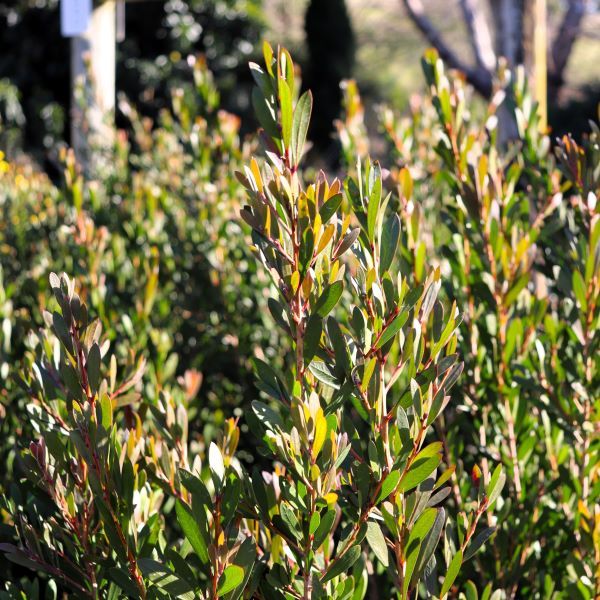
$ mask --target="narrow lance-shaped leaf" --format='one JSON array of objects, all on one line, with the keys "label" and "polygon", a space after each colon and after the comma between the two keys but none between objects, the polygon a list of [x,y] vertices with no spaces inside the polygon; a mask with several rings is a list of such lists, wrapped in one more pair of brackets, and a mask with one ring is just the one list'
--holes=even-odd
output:
[{"label": "narrow lance-shaped leaf", "polygon": [[440,597],[443,599],[447,594],[455,581],[463,561],[463,555],[462,550],[458,550],[451,561],[442,586]]},{"label": "narrow lance-shaped leaf", "polygon": [[374,521],[368,521],[367,528],[366,538],[375,555],[384,566],[388,568],[389,562],[389,555],[384,535],[379,524]]},{"label": "narrow lance-shaped leaf", "polygon": [[361,554],[361,549],[360,545],[355,545],[345,552],[341,558],[333,560],[331,564],[322,580],[323,584],[324,583],[346,572],[357,561]]},{"label": "narrow lance-shaped leaf", "polygon": [[177,499],[176,506],[176,511],[177,519],[186,537],[197,555],[203,563],[208,563],[209,557],[207,547],[199,527],[189,507],[181,501]]},{"label": "narrow lance-shaped leaf", "polygon": [[397,214],[393,214],[386,222],[383,228],[380,246],[380,274],[385,273],[390,267],[395,256],[399,241],[400,231],[400,219]]},{"label": "narrow lance-shaped leaf", "polygon": [[293,116],[292,107],[292,97],[290,88],[287,82],[283,79],[279,79],[278,83],[279,89],[279,99],[281,111],[281,117],[282,139],[286,150],[290,149],[292,133],[292,120]]},{"label": "narrow lance-shaped leaf", "polygon": [[293,117],[291,137],[291,146],[294,167],[298,165],[302,156],[312,110],[312,93],[308,91],[301,96],[296,105]]},{"label": "narrow lance-shaped leaf", "polygon": [[343,292],[343,281],[336,281],[324,289],[315,306],[316,313],[322,317],[326,317],[336,305]]}]

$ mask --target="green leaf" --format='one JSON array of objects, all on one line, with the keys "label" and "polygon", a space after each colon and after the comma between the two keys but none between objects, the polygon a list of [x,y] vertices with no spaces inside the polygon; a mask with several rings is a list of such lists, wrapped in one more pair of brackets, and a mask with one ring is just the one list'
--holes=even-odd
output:
[{"label": "green leaf", "polygon": [[360,234],[360,228],[355,228],[346,234],[341,242],[338,247],[332,259],[336,259],[343,255],[355,242],[358,238]]},{"label": "green leaf", "polygon": [[387,568],[389,564],[389,554],[384,535],[379,524],[374,521],[369,521],[367,524],[367,528],[366,539],[373,552],[380,562]]},{"label": "green leaf", "polygon": [[263,477],[258,469],[254,467],[252,475],[252,487],[258,507],[264,518],[268,518],[271,506],[270,505],[270,500]]},{"label": "green leaf", "polygon": [[583,277],[579,271],[574,271],[572,279],[573,291],[578,302],[580,306],[582,313],[587,313],[588,307],[586,295],[587,296],[586,288]]},{"label": "green leaf", "polygon": [[100,403],[101,407],[101,419],[102,425],[107,432],[110,428],[113,421],[113,417],[112,402],[109,396],[103,393]]},{"label": "green leaf", "polygon": [[314,512],[311,517],[309,524],[309,533],[310,535],[314,535],[320,525],[321,521],[319,512]]},{"label": "green leaf", "polygon": [[299,521],[292,510],[287,503],[281,503],[279,511],[282,520],[297,539],[301,538]]},{"label": "green leaf", "polygon": [[293,115],[292,108],[292,96],[290,87],[284,79],[280,78],[278,80],[278,90],[281,113],[281,133],[285,149],[289,150],[291,145],[292,125],[292,119]]},{"label": "green leaf", "polygon": [[421,483],[437,468],[441,461],[441,455],[437,455],[430,457],[419,458],[418,454],[415,460],[406,474],[403,478],[398,488],[399,491],[404,492],[408,491],[416,487]]},{"label": "green leaf", "polygon": [[269,95],[273,90],[272,82],[270,77],[263,70],[257,63],[250,62],[248,66],[251,74],[256,84],[261,91],[265,95]]},{"label": "green leaf", "polygon": [[323,361],[313,361],[309,366],[311,373],[321,382],[335,389],[339,389],[342,383]]},{"label": "green leaf", "polygon": [[88,380],[90,387],[93,393],[97,393],[100,382],[100,376],[101,354],[100,349],[97,343],[94,343],[89,350],[86,365]]},{"label": "green leaf", "polygon": [[223,572],[219,580],[217,592],[218,596],[223,596],[234,589],[241,584],[244,578],[244,569],[237,565],[229,565]]},{"label": "green leaf", "polygon": [[454,556],[448,568],[442,587],[441,591],[440,598],[444,598],[450,589],[456,578],[462,565],[463,558],[463,554],[460,549]]},{"label": "green leaf", "polygon": [[488,500],[488,507],[492,507],[499,496],[505,484],[506,479],[506,475],[503,469],[502,465],[498,465],[495,469],[490,479],[486,492]]},{"label": "green leaf", "polygon": [[64,319],[59,313],[55,311],[52,315],[52,319],[53,327],[55,333],[62,343],[69,354],[74,355],[73,344],[72,339],[67,326]]},{"label": "green leaf", "polygon": [[286,48],[281,48],[279,53],[280,69],[282,77],[284,78],[288,85],[291,93],[293,97],[295,87],[294,82],[294,67],[293,62],[291,56],[289,52]]},{"label": "green leaf", "polygon": [[258,88],[254,88],[252,94],[252,101],[254,109],[260,124],[268,136],[276,139],[279,135],[276,118],[273,108],[267,101],[261,92]]},{"label": "green leaf", "polygon": [[329,220],[337,211],[342,203],[343,197],[342,193],[338,193],[330,198],[323,204],[319,210],[319,212],[323,224],[326,224]]},{"label": "green leaf", "polygon": [[192,494],[194,500],[198,500],[200,504],[210,505],[211,501],[211,497],[203,481],[195,475],[184,469],[180,468],[178,472],[181,482],[186,489]]},{"label": "green leaf", "polygon": [[[293,164],[297,166],[301,159],[306,138],[311,115],[313,101],[311,92],[307,90],[300,98],[297,103],[294,111],[292,127],[291,145],[293,158]],[[327,221],[323,219],[324,224]]]},{"label": "green leaf", "polygon": [[361,555],[361,550],[360,545],[355,545],[345,552],[339,560],[336,558],[330,565],[327,571],[321,581],[325,583],[347,571],[358,559]]},{"label": "green leaf", "polygon": [[304,366],[307,367],[311,362],[318,350],[323,327],[323,319],[318,314],[314,313],[309,317],[304,336]]},{"label": "green leaf", "polygon": [[176,502],[176,512],[177,520],[185,536],[188,540],[201,562],[205,564],[209,562],[209,557],[206,543],[202,535],[199,527],[189,507],[179,499]]},{"label": "green leaf", "polygon": [[382,233],[380,252],[380,275],[383,275],[390,267],[397,250],[400,233],[400,218],[395,212],[385,223]]},{"label": "green leaf", "polygon": [[249,583],[250,578],[253,574],[253,569],[257,556],[255,543],[252,538],[246,538],[235,555],[233,563],[243,568],[245,574],[243,582],[233,591],[227,595],[227,600],[239,600],[245,592],[248,592],[248,597],[252,596],[253,585]]},{"label": "green leaf", "polygon": [[378,163],[374,163],[370,176],[374,178],[372,189],[370,193],[367,214],[367,232],[370,243],[374,241],[375,228],[381,200],[382,183],[381,178],[381,169]]},{"label": "green leaf", "polygon": [[330,534],[335,520],[336,516],[335,510],[329,509],[321,519],[319,524],[314,534],[313,543],[313,548],[316,550],[322,545]]},{"label": "green leaf", "polygon": [[128,512],[132,512],[133,506],[133,498],[135,482],[135,477],[131,461],[126,456],[123,463],[120,482],[121,492],[120,501],[128,508]]},{"label": "green leaf", "polygon": [[269,298],[268,303],[268,307],[271,314],[276,323],[286,332],[289,333],[291,332],[289,324],[289,321],[286,310],[283,305],[273,298]]},{"label": "green leaf", "polygon": [[273,71],[274,53],[272,48],[270,44],[265,40],[263,43],[263,55],[265,63],[265,67],[270,75],[273,76]]},{"label": "green leaf", "polygon": [[101,498],[99,494],[95,494],[94,499],[96,506],[101,517],[104,532],[112,548],[121,560],[126,560],[127,556],[112,513],[105,501]]},{"label": "green leaf", "polygon": [[327,330],[334,350],[337,373],[336,373],[339,377],[342,372],[350,376],[351,368],[351,364],[347,344],[339,324],[333,317],[330,317],[327,322]]},{"label": "green leaf", "polygon": [[465,584],[464,588],[464,592],[466,600],[478,600],[479,598],[477,588],[473,582],[469,580]]},{"label": "green leaf", "polygon": [[400,471],[395,470],[389,473],[386,477],[382,484],[376,503],[379,503],[385,499],[395,490],[398,483],[400,479],[401,475]]},{"label": "green leaf", "polygon": [[505,296],[504,301],[505,306],[511,306],[517,298],[519,294],[526,286],[530,281],[531,277],[529,271],[519,278]]},{"label": "green leaf", "polygon": [[258,384],[261,390],[265,392],[270,396],[277,400],[285,400],[289,401],[289,395],[284,383],[278,373],[267,363],[255,357],[253,360],[258,378]]},{"label": "green leaf", "polygon": [[262,402],[256,400],[252,402],[252,408],[258,419],[266,428],[275,431],[283,426],[283,423],[278,413]]},{"label": "green leaf", "polygon": [[[430,526],[425,534],[420,536],[422,541],[417,561],[415,565],[412,578],[415,582],[420,576],[435,551],[441,537],[446,517],[444,508],[433,508],[432,510],[436,511],[434,522]],[[422,520],[427,511],[425,511],[417,523]],[[430,518],[428,515],[426,526],[430,523]]]},{"label": "green leaf", "polygon": [[129,574],[124,568],[113,567],[109,569],[109,578],[117,584],[121,589],[124,592],[129,596],[135,598],[139,598],[139,590]]},{"label": "green leaf", "polygon": [[406,322],[408,318],[408,311],[402,311],[396,316],[390,324],[386,327],[378,341],[375,347],[379,349],[395,336]]},{"label": "green leaf", "polygon": [[169,594],[169,597],[174,597],[193,600],[195,597],[192,586],[181,574],[174,572],[169,568],[155,560],[148,558],[139,558],[138,564],[143,575],[154,582],[153,583]]},{"label": "green leaf", "polygon": [[469,560],[486,542],[493,534],[497,528],[495,527],[487,527],[477,534],[470,542],[465,552],[464,557],[464,561]]},{"label": "green leaf", "polygon": [[424,268],[426,253],[426,246],[422,241],[417,247],[415,252],[414,265],[414,270],[420,282],[423,279],[424,273]]},{"label": "green leaf", "polygon": [[336,281],[324,289],[317,301],[314,309],[317,314],[322,317],[326,317],[336,305],[343,292],[343,281]]},{"label": "green leaf", "polygon": [[437,514],[436,509],[430,508],[424,511],[417,520],[411,530],[405,548],[405,553],[407,557],[406,562],[406,570],[403,589],[403,597],[407,598],[407,593],[410,583],[413,578],[413,574],[419,558],[422,543],[434,525]]}]

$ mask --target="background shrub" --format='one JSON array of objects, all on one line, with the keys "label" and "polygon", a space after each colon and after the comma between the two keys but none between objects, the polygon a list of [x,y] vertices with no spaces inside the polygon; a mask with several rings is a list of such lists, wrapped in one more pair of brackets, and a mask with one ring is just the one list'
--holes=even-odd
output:
[{"label": "background shrub", "polygon": [[[63,269],[77,277],[81,295],[99,317],[116,353],[123,357],[131,350],[147,357],[149,394],[156,395],[165,384],[200,370],[202,386],[197,402],[191,404],[189,418],[199,424],[203,413],[209,439],[228,413],[254,397],[250,360],[257,343],[275,360],[276,335],[267,325],[269,317],[262,291],[267,281],[256,270],[247,247],[244,229],[236,219],[243,190],[230,171],[241,167],[250,147],[238,137],[239,118],[218,109],[218,95],[204,63],[196,64],[194,86],[174,92],[172,109],[163,111],[156,126],[125,105],[136,135],[130,140],[120,136],[101,183],[84,181],[70,153],[63,153],[64,182],[58,187],[31,167],[2,162],[0,195],[4,326],[2,336],[4,375],[3,403],[10,418],[2,422],[8,439],[14,443],[15,423],[23,399],[8,374],[8,365],[19,362],[27,332],[43,323],[41,312],[47,305],[47,276],[52,269]],[[2,444],[3,460],[11,451],[12,443]],[[12,469],[3,470],[4,482],[12,478]]]}]

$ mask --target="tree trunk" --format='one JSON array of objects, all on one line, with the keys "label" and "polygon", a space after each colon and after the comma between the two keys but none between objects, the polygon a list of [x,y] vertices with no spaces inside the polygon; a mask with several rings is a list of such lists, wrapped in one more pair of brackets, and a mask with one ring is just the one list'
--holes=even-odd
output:
[{"label": "tree trunk", "polygon": [[587,0],[568,0],[568,7],[560,26],[559,27],[551,49],[551,55],[552,63],[549,75],[548,82],[551,94],[557,95],[564,82],[564,72],[574,45],[580,33],[581,23],[586,10]]}]

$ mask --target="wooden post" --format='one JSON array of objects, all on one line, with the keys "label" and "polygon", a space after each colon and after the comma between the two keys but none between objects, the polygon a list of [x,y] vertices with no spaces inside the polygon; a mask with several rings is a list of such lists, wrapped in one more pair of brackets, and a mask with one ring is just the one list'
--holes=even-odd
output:
[{"label": "wooden post", "polygon": [[547,129],[548,117],[547,110],[547,11],[546,0],[534,0],[535,4],[534,11],[534,70],[535,100],[538,102],[540,121],[539,125],[541,132],[545,133]]},{"label": "wooden post", "polygon": [[114,0],[106,0],[93,9],[87,30],[84,34],[71,38],[71,75],[72,95],[71,144],[78,160],[83,167],[85,172],[94,173],[102,159],[95,150],[110,147],[114,139],[115,75],[116,49],[116,17]]}]

